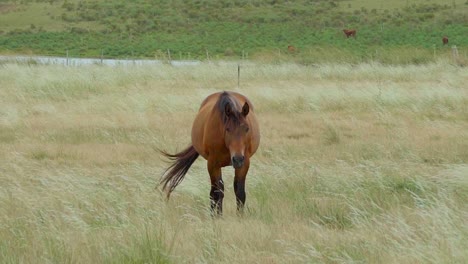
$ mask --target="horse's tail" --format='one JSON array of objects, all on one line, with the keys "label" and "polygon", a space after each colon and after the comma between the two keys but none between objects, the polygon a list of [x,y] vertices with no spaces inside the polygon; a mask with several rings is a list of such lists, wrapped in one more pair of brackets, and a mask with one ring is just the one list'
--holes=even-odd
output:
[{"label": "horse's tail", "polygon": [[168,199],[171,193],[184,178],[187,172],[196,159],[198,158],[199,154],[193,146],[189,146],[189,147],[182,151],[178,153],[174,154],[170,154],[164,151],[159,151],[171,161],[173,161],[172,165],[165,171],[162,178],[160,182],[163,186],[163,190],[167,190],[167,197]]}]

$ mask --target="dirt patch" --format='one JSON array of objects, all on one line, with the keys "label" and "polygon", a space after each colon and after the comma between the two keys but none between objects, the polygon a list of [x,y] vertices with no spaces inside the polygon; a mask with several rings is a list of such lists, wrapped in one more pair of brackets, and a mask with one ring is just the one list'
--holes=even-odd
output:
[{"label": "dirt patch", "polygon": [[16,4],[8,3],[0,3],[0,14],[3,14],[15,11],[17,8]]}]

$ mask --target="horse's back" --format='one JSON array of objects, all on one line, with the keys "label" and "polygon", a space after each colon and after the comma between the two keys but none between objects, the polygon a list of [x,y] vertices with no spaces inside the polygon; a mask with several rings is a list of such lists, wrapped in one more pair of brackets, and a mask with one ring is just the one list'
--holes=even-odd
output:
[{"label": "horse's back", "polygon": [[223,136],[220,132],[220,129],[212,129],[218,125],[216,121],[218,120],[216,117],[217,114],[214,110],[217,102],[221,94],[220,92],[209,95],[205,98],[201,105],[193,123],[191,136],[192,140],[192,144],[199,154],[208,160],[208,155],[210,146],[206,143],[208,139],[212,145],[214,140],[218,140],[217,144],[222,144]]},{"label": "horse's back", "polygon": [[[214,106],[223,92],[216,92],[218,93],[214,93],[205,98],[200,107],[199,111],[200,111],[207,105]],[[247,97],[239,93],[235,92],[228,92],[228,93],[236,98],[239,102],[241,106],[246,102],[249,104],[251,110],[254,110],[253,105]]]},{"label": "horse's back", "polygon": [[199,111],[200,112],[207,104],[215,106],[214,105],[217,101],[219,97],[221,94],[221,92],[217,92],[219,93],[214,93],[210,95],[205,98],[200,106]]}]

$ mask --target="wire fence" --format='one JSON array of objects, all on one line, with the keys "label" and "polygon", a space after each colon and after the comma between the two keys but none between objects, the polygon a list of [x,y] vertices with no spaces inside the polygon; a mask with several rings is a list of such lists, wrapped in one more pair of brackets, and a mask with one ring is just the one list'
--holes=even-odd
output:
[{"label": "wire fence", "polygon": [[[43,55],[0,55],[0,62],[12,62],[36,64],[55,64],[69,66],[94,65],[106,65],[110,66],[125,65],[158,65],[169,64],[175,66],[186,66],[197,65],[204,61],[220,60],[219,56],[213,56],[207,49],[205,53],[206,57],[199,59],[193,59],[190,53],[182,55],[181,53],[173,54],[169,49],[165,51],[158,50],[153,57],[134,56],[132,52],[132,54],[123,58],[122,57],[118,58],[111,56],[107,56],[102,50],[100,55],[95,57],[82,57],[78,52],[71,50],[65,50],[62,56],[41,54]],[[242,53],[235,59],[248,60],[248,52],[242,50]]]},{"label": "wire fence", "polygon": [[5,62],[13,62],[35,64],[49,64],[69,66],[96,65],[118,66],[145,65],[158,65],[169,64],[175,66],[192,66],[200,64],[202,62],[199,60],[167,60],[145,59],[121,59],[103,58],[105,57],[97,58],[81,58],[69,57],[47,56],[27,56],[23,55],[19,56],[13,55],[8,56],[0,56],[0,61]]},{"label": "wire fence", "polygon": [[[290,47],[285,50],[277,49],[277,52],[273,52],[263,57],[256,56],[262,61],[267,62],[296,62],[302,64],[316,64],[322,62],[345,62],[353,63],[374,61],[378,62],[394,64],[405,64],[414,63],[419,64],[423,62],[429,63],[441,58],[449,59],[454,63],[460,65],[467,66],[468,62],[467,50],[463,48],[459,51],[457,46],[453,45],[441,52],[434,45],[432,50],[427,50],[419,55],[415,54],[411,55],[407,58],[408,52],[399,54],[405,50],[398,51],[382,50],[377,49],[373,52],[366,53],[366,57],[362,58],[357,56],[353,57],[347,55],[346,57],[337,50],[325,51],[318,49],[299,50],[295,49],[291,51]],[[89,58],[77,56],[71,56],[72,52],[66,50],[63,56],[31,55],[0,55],[0,63],[15,63],[57,65],[72,66],[95,65],[118,66],[168,65],[177,66],[193,66],[201,64],[202,62],[219,61],[248,61],[250,58],[248,52],[242,51],[241,56],[232,56],[228,58],[215,56],[206,51],[206,57],[199,59],[188,59],[187,57],[177,56],[174,57],[170,50],[166,52],[159,52],[157,56],[149,57],[135,57],[131,56],[124,58],[118,58],[106,56],[103,51],[99,57]]]}]

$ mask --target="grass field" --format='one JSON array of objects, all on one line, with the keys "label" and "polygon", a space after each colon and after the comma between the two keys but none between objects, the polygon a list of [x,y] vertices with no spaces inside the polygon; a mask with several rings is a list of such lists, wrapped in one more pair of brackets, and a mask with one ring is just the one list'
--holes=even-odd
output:
[{"label": "grass field", "polygon": [[[99,66],[71,67],[6,64],[0,66],[0,261],[4,263],[462,263],[468,259],[468,121],[468,70],[440,61],[434,64],[401,66],[330,64],[307,67],[294,64],[243,64],[241,70],[241,88],[237,88],[237,65],[219,62],[202,64],[198,67],[103,67]],[[255,105],[262,136],[260,149],[253,159],[247,181],[247,213],[242,217],[236,216],[234,193],[231,184],[227,184],[224,215],[221,219],[211,219],[209,212],[209,180],[204,159],[199,158],[168,202],[155,186],[167,165],[155,149],[160,148],[175,152],[189,145],[190,125],[202,100],[210,93],[221,90],[236,90],[248,96]],[[234,181],[232,168],[224,168],[225,183]]]},{"label": "grass field", "polygon": [[359,9],[363,7],[370,9],[389,9],[404,8],[410,5],[426,5],[443,4],[459,6],[463,6],[466,2],[466,0],[450,0],[446,1],[436,0],[395,0],[391,1],[377,0],[346,0],[342,2],[344,7]]},{"label": "grass field", "polygon": [[[0,0],[0,54],[29,54],[78,57],[137,58],[161,58],[170,53],[173,59],[237,59],[246,56],[250,59],[282,53],[289,56],[289,60],[298,63],[323,61],[323,53],[327,57],[326,62],[343,63],[372,62],[376,56],[381,56],[378,62],[389,64],[412,64],[434,63],[438,61],[436,54],[442,53],[457,45],[461,56],[467,57],[468,41],[468,2],[464,0],[416,0],[378,1],[362,0],[310,1],[306,0],[288,1],[265,0],[207,1],[196,1],[136,0],[132,1],[114,0],[85,1],[77,0],[38,0],[10,1]],[[356,38],[347,39],[342,31],[346,28],[357,29]],[[442,45],[442,36],[449,36],[449,45]],[[296,52],[288,52],[288,45],[296,46]]]}]

